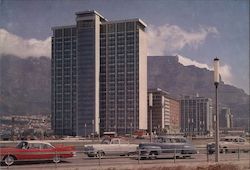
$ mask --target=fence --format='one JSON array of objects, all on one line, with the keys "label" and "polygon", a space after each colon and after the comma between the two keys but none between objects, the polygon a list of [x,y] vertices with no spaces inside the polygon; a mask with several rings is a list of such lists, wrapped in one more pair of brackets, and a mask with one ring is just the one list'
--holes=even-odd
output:
[{"label": "fence", "polygon": [[[178,149],[139,149],[134,152],[128,152],[115,149],[107,151],[103,150],[95,151],[88,155],[91,152],[86,152],[81,149],[75,153],[71,153],[73,157],[67,158],[66,157],[71,155],[64,156],[70,153],[56,152],[52,153],[48,152],[39,152],[30,154],[29,152],[15,153],[6,153],[0,157],[2,161],[1,169],[13,169],[23,167],[26,169],[33,168],[45,167],[51,168],[80,166],[81,167],[90,167],[107,166],[122,165],[129,164],[127,165],[146,164],[154,164],[169,163],[176,164],[174,163],[211,162],[215,162],[215,154],[209,154],[207,148],[197,148],[197,153],[189,153],[190,150]],[[230,161],[234,161],[249,160],[250,156],[250,152],[239,148],[230,148],[227,150],[234,150],[228,153],[224,152],[220,153],[220,162]],[[16,158],[18,154],[22,154],[25,159],[21,160]]]}]

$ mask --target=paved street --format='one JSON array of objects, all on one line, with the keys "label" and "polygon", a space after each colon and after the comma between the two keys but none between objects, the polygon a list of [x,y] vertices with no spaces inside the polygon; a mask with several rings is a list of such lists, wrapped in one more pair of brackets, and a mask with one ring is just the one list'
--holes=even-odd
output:
[{"label": "paved street", "polygon": [[[48,161],[30,162],[19,162],[11,167],[3,166],[2,165],[1,169],[11,169],[15,170],[18,169],[25,170],[48,169],[95,169],[112,167],[114,166],[120,168],[122,167],[125,168],[133,166],[145,166],[166,165],[179,164],[183,165],[200,164],[214,163],[214,155],[207,156],[206,154],[197,154],[190,158],[183,159],[183,158],[176,159],[170,158],[162,158],[151,160],[138,160],[136,156],[126,157],[106,157],[101,159],[95,158],[90,158],[86,157],[83,153],[78,153],[76,157],[70,158],[63,161],[57,164]],[[235,164],[244,162],[247,166],[250,157],[250,153],[240,153],[240,155],[237,153],[233,153],[229,154],[220,154],[220,159],[222,163],[229,163],[234,162]]]}]

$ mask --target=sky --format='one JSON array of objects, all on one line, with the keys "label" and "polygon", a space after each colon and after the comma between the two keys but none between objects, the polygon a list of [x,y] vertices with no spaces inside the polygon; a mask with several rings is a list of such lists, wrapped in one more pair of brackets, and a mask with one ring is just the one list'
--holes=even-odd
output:
[{"label": "sky", "polygon": [[133,18],[140,18],[147,24],[148,46],[148,55],[177,55],[181,64],[186,65],[195,65],[202,68],[213,69],[213,59],[217,56],[220,60],[220,72],[223,80],[226,84],[230,84],[242,89],[249,94],[249,0],[0,0],[0,55],[5,54],[13,54],[21,57],[36,56],[34,57],[45,56],[51,57],[50,47],[52,32],[50,28],[54,26],[71,25],[75,25],[75,12],[90,10],[95,10],[109,20],[117,20]]}]

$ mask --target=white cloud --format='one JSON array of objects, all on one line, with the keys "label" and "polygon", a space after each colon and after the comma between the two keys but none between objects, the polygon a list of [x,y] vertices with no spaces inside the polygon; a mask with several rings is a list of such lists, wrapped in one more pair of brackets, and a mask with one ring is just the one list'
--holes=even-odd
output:
[{"label": "white cloud", "polygon": [[[186,57],[179,55],[177,55],[179,63],[180,63],[185,66],[193,65],[199,68],[206,68],[208,70],[213,71],[213,66],[211,66],[207,64],[198,62],[199,61],[192,60]],[[232,84],[233,80],[233,75],[231,71],[231,66],[230,66],[226,64],[222,64],[224,65],[220,65],[219,71],[223,81],[227,84]]]},{"label": "white cloud", "polygon": [[200,68],[205,68],[211,71],[212,69],[206,64],[198,62],[194,60],[192,60],[186,57],[180,56],[182,55],[177,55],[179,63],[180,63],[185,66],[193,65]]},{"label": "white cloud", "polygon": [[51,55],[51,37],[48,37],[48,38],[44,40],[30,39],[25,39],[16,35],[10,33],[4,29],[0,29],[0,55],[5,54],[10,54],[18,56],[23,58],[31,56],[36,57],[45,56],[50,57]]},{"label": "white cloud", "polygon": [[200,27],[198,31],[194,32],[194,31],[190,32],[183,29],[176,25],[171,25],[167,24],[165,25],[157,27],[152,25],[151,24],[148,28],[148,36],[149,40],[148,49],[149,55],[161,55],[168,54],[176,52],[186,46],[190,46],[192,48],[196,48],[204,42],[208,35],[209,34],[213,34],[215,35],[219,33],[215,27]]},{"label": "white cloud", "polygon": [[227,84],[232,84],[230,85],[234,84],[233,76],[231,70],[231,66],[227,65],[221,65],[220,68],[220,70],[219,70],[223,81]]}]

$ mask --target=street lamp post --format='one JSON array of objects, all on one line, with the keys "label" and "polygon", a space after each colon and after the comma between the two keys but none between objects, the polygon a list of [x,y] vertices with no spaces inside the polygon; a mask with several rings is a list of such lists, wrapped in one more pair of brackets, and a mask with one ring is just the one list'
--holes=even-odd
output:
[{"label": "street lamp post", "polygon": [[93,118],[92,123],[92,127],[93,139],[94,140],[95,127],[94,120]]},{"label": "street lamp post", "polygon": [[132,138],[132,121],[130,124],[130,138]]},{"label": "street lamp post", "polygon": [[216,145],[215,147],[216,151],[215,160],[217,162],[219,162],[219,121],[218,104],[218,94],[219,78],[219,60],[220,59],[216,58],[214,60],[214,77],[215,93],[215,109],[216,115],[215,113],[216,129],[216,143],[215,141]]},{"label": "street lamp post", "polygon": [[85,122],[84,126],[85,134],[85,140],[86,138],[86,132],[87,124]]},{"label": "street lamp post", "polygon": [[152,142],[152,114],[153,100],[153,94],[151,93],[149,93],[149,102],[150,116],[150,142]]}]

